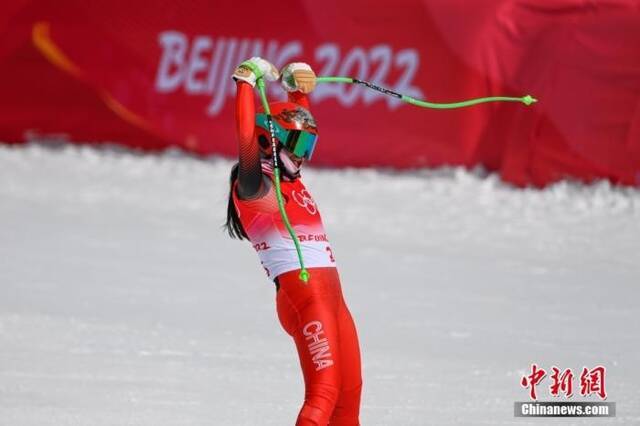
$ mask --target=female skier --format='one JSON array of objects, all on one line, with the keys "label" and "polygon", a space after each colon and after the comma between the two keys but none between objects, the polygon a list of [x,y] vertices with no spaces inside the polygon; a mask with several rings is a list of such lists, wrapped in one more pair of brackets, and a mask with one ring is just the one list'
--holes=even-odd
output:
[{"label": "female skier", "polygon": [[[308,64],[293,63],[283,67],[281,82],[288,95],[288,102],[270,103],[277,146],[276,152],[272,152],[271,135],[265,114],[256,114],[253,88],[260,77],[274,82],[280,77],[277,69],[264,59],[254,57],[242,63],[232,74],[237,86],[236,109],[236,126],[239,145],[239,162],[232,168],[226,226],[231,237],[250,240],[269,278],[275,281],[277,313],[282,326],[295,342],[304,378],[305,398],[296,422],[297,426],[359,426],[359,410],[362,381],[361,376],[359,344],[354,323],[344,300],[333,254],[316,204],[302,182],[300,172],[303,162],[311,158],[318,135],[316,124],[309,111],[308,95],[315,88],[316,76]],[[300,241],[303,256],[311,276],[306,284],[299,277],[301,271],[293,241],[287,231],[279,212],[273,173],[273,154],[278,156],[282,177],[281,188],[289,220]]]}]

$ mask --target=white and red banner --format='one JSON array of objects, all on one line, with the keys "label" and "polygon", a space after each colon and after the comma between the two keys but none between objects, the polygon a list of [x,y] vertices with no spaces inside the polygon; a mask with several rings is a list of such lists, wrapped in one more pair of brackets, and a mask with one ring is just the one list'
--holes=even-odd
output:
[{"label": "white and red banner", "polygon": [[[400,168],[447,165],[483,165],[518,185],[543,185],[569,176],[588,181],[598,177],[629,185],[640,185],[640,4],[635,0],[480,0],[407,0],[400,2],[297,2],[125,1],[91,2],[76,0],[49,2],[14,0],[6,3],[0,21],[0,141],[15,142],[43,138],[116,142],[149,150],[177,146],[196,153],[235,156],[232,69],[244,59],[258,54],[280,66],[293,61],[309,62],[319,75],[353,76],[404,94],[440,103],[491,95],[534,95],[540,102],[531,108],[518,104],[492,104],[451,111],[421,109],[355,85],[320,84],[312,97],[312,109],[322,136],[313,163],[334,166],[388,166]],[[284,95],[275,84],[269,92],[272,100]]]}]

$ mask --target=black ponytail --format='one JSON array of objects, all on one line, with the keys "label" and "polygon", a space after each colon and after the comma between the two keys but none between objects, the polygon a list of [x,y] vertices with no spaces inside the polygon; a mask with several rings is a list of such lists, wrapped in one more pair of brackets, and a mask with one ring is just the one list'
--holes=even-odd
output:
[{"label": "black ponytail", "polygon": [[245,239],[249,239],[240,221],[233,199],[234,184],[238,177],[239,164],[237,163],[231,168],[230,181],[230,188],[228,200],[227,215],[226,223],[223,225],[231,238],[242,240]]}]

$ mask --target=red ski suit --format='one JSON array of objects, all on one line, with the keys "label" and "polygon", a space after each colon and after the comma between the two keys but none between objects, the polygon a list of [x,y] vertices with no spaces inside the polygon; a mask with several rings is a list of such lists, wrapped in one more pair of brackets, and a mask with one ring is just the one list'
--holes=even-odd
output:
[{"label": "red ski suit", "polygon": [[[293,181],[282,181],[282,190],[291,224],[308,252],[311,264],[308,265],[311,278],[305,285],[299,278],[300,270],[291,267],[293,261],[298,262],[294,250],[275,246],[293,243],[284,233],[272,184],[268,192],[256,199],[241,200],[235,184],[233,194],[233,201],[243,227],[261,258],[269,260],[264,264],[268,274],[276,283],[278,288],[276,297],[278,317],[284,330],[294,338],[305,382],[305,399],[295,424],[299,426],[358,426],[361,389],[362,385],[359,344],[355,326],[342,294],[341,285],[333,256],[315,203],[299,178]],[[247,82],[238,81],[237,86],[236,110],[237,132],[240,148],[239,179],[260,172],[260,177],[272,175],[261,166],[259,146],[255,138],[255,100],[252,88]],[[299,92],[289,94],[289,101],[309,109],[308,97]]]}]

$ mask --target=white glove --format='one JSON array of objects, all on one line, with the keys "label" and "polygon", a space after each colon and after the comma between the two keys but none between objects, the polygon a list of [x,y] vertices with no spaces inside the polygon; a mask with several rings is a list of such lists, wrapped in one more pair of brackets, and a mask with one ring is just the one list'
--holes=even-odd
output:
[{"label": "white glove", "polygon": [[282,69],[281,76],[281,83],[284,89],[289,92],[300,91],[307,94],[314,90],[316,83],[316,75],[308,64],[304,63],[292,63],[287,65]]},{"label": "white glove", "polygon": [[262,77],[269,81],[276,81],[279,77],[279,73],[276,67],[266,60],[259,57],[253,57],[245,61],[237,67],[233,74],[232,78],[237,81],[239,80],[247,82],[254,88],[257,80]]}]

